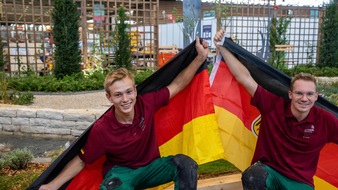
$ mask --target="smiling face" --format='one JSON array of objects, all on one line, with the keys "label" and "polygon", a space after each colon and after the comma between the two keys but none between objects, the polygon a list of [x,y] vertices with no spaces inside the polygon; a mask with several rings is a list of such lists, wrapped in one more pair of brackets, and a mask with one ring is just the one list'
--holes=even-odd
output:
[{"label": "smiling face", "polygon": [[123,117],[134,114],[134,106],[136,102],[137,91],[134,83],[133,80],[128,77],[123,77],[125,78],[116,81],[108,88],[110,93],[106,93],[106,96],[109,101],[115,106],[115,114],[121,116],[119,117]]},{"label": "smiling face", "polygon": [[289,97],[291,100],[291,110],[293,114],[298,120],[302,120],[303,119],[309,114],[310,110],[318,98],[318,93],[316,90],[316,85],[313,81],[307,80],[299,79],[295,81],[294,81],[292,89],[288,92]]}]

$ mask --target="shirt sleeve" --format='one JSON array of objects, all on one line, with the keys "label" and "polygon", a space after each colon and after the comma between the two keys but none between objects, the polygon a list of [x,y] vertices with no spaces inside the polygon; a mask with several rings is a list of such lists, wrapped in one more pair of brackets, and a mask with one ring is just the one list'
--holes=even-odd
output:
[{"label": "shirt sleeve", "polygon": [[162,107],[167,105],[169,101],[169,88],[168,90],[167,86],[156,91],[143,95],[143,99],[147,101],[147,103],[149,99],[149,102],[153,102],[154,108],[155,111],[159,110]]},{"label": "shirt sleeve", "polygon": [[275,103],[279,101],[282,97],[279,97],[274,94],[271,93],[263,88],[262,86],[258,85],[257,89],[252,99],[251,100],[251,105],[255,106],[261,113],[267,113],[272,109],[274,109],[276,105]]},{"label": "shirt sleeve", "polygon": [[79,156],[83,162],[84,161],[87,164],[93,163],[94,161],[98,159],[105,154],[104,150],[104,146],[103,142],[104,142],[103,136],[98,128],[100,126],[95,126],[95,124],[89,133],[89,134],[85,144],[81,149],[81,151],[79,154]]}]

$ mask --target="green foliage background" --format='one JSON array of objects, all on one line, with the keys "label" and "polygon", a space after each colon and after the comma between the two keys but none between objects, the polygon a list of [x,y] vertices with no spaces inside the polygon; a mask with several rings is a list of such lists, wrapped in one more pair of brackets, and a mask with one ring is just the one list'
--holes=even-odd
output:
[{"label": "green foliage background", "polygon": [[284,61],[286,56],[286,52],[282,51],[276,51],[275,45],[281,45],[288,44],[289,42],[286,34],[287,30],[288,27],[291,22],[291,18],[283,17],[279,18],[272,18],[272,21],[270,29],[270,40],[269,38],[271,56],[269,60],[269,64],[270,64],[276,68],[279,69],[287,68],[287,67],[283,61]]},{"label": "green foliage background", "polygon": [[76,5],[73,0],[54,0],[54,8],[52,12],[53,25],[53,39],[56,47],[54,54],[54,75],[58,78],[62,78],[68,75],[69,76],[75,73],[80,73],[81,71],[80,65],[81,59],[81,51],[79,47],[79,31],[78,33],[79,26],[79,22],[80,14],[77,9]]},{"label": "green foliage background", "polygon": [[338,3],[331,1],[326,7],[326,9],[325,14],[323,18],[322,28],[322,37],[320,49],[320,53],[318,66],[323,67],[338,67],[338,13]]},{"label": "green foliage background", "polygon": [[0,38],[0,72],[3,71],[4,71],[5,64],[7,63],[6,60],[4,53],[4,45],[3,45],[1,37]]},{"label": "green foliage background", "polygon": [[124,68],[130,69],[132,66],[131,62],[132,60],[132,56],[131,47],[130,42],[131,44],[131,39],[129,31],[129,25],[125,21],[129,20],[128,16],[126,15],[126,11],[121,5],[118,9],[118,13],[116,21],[115,30],[113,33],[113,43],[115,51],[114,52],[114,64],[115,64],[117,68],[126,67]]}]

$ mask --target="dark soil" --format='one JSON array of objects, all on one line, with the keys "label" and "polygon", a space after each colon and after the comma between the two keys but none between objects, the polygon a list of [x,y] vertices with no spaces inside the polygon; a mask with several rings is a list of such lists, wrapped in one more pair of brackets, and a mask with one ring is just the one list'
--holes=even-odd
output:
[{"label": "dark soil", "polygon": [[[25,148],[29,149],[33,153],[35,157],[44,157],[44,153],[62,148],[64,147],[67,142],[71,143],[73,141],[69,139],[55,138],[46,138],[38,137],[24,136],[8,135],[0,134],[0,145],[5,145],[7,150],[5,151],[8,151],[8,149],[13,150],[17,148],[21,149]],[[2,152],[0,149],[0,153]]]}]

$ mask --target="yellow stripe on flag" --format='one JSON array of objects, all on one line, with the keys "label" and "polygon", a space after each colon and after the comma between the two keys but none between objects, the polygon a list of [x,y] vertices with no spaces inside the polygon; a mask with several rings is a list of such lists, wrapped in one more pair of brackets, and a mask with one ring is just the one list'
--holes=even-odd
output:
[{"label": "yellow stripe on flag", "polygon": [[315,189],[320,190],[338,190],[338,188],[334,186],[322,179],[316,176],[314,176],[314,181]]},{"label": "yellow stripe on flag", "polygon": [[215,113],[219,128],[223,146],[224,148],[225,159],[233,164],[242,171],[249,167],[251,163],[252,158],[256,144],[257,139],[253,133],[245,127],[242,121],[235,115],[228,111],[223,108],[215,106]]},{"label": "yellow stripe on flag", "polygon": [[219,133],[217,124],[214,113],[206,115],[194,119],[183,126],[183,131],[178,134],[174,137],[159,147],[161,155],[162,156],[174,155],[180,153],[190,156],[193,159],[199,164],[202,164],[216,160],[224,158],[224,152]]}]

